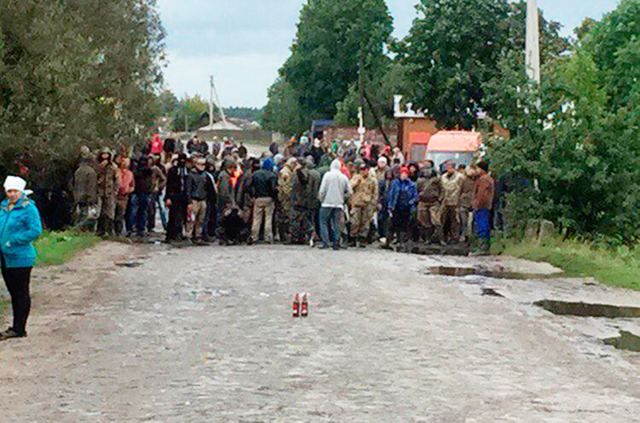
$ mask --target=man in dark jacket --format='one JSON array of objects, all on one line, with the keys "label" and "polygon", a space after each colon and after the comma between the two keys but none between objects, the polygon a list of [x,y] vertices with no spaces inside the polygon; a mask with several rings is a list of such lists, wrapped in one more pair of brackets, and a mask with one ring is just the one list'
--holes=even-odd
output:
[{"label": "man in dark jacket", "polygon": [[254,199],[253,210],[253,219],[251,237],[251,242],[257,242],[259,238],[259,234],[264,221],[264,241],[268,243],[273,243],[273,230],[272,226],[275,203],[277,196],[277,176],[274,171],[274,163],[272,157],[267,157],[262,164],[262,168],[253,174],[251,187],[252,195]]},{"label": "man in dark jacket", "polygon": [[153,188],[153,183],[152,179],[153,173],[152,169],[149,165],[149,158],[143,155],[139,160],[134,172],[135,188],[131,198],[131,207],[129,217],[129,222],[128,227],[136,231],[139,237],[143,237],[147,228],[148,212],[149,205]]},{"label": "man in dark jacket", "polygon": [[187,205],[187,181],[188,171],[186,167],[187,158],[185,154],[180,154],[175,164],[168,172],[165,203],[169,210],[169,218],[166,241],[168,242],[182,240],[183,238],[183,229],[186,221]]},{"label": "man in dark jacket", "polygon": [[207,206],[207,200],[209,193],[213,188],[211,185],[211,181],[206,172],[206,161],[203,157],[195,160],[195,167],[188,176],[186,182],[186,188],[188,216],[186,228],[187,230],[187,236],[192,238],[195,243],[202,243],[203,226],[205,222]]},{"label": "man in dark jacket", "polygon": [[291,242],[295,244],[304,244],[308,243],[313,239],[314,229],[314,222],[312,212],[317,202],[318,189],[314,185],[309,169],[307,169],[307,161],[303,158],[299,158],[292,177],[291,204],[291,217],[290,230]]}]

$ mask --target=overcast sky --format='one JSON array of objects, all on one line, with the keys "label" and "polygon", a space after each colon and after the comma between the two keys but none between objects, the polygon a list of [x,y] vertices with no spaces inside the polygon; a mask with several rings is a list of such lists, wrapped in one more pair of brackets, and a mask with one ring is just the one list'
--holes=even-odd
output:
[{"label": "overcast sky", "polygon": [[[213,74],[223,106],[263,106],[266,102],[268,88],[277,76],[277,71],[289,55],[289,48],[295,35],[299,12],[305,0],[158,0],[163,23],[167,31],[167,45],[169,64],[165,71],[165,85],[178,96],[198,94],[208,97],[208,75]],[[620,0],[537,0],[546,18],[558,21],[564,25],[564,32],[568,35],[586,17],[601,18],[603,14],[614,9]],[[394,18],[397,38],[406,35],[415,16],[415,5],[418,0],[386,0]]]}]

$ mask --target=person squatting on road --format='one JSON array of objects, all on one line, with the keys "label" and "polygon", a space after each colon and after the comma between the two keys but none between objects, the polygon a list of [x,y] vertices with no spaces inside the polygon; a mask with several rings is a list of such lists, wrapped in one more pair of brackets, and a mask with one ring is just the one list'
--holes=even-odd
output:
[{"label": "person squatting on road", "polygon": [[6,198],[0,206],[0,250],[2,275],[11,298],[13,314],[13,325],[5,331],[0,333],[0,340],[23,337],[27,337],[26,326],[31,307],[30,288],[30,279],[36,256],[36,252],[33,243],[42,233],[42,227],[40,214],[34,202],[27,197],[31,192],[26,190],[26,181],[20,177],[8,176],[4,183]]}]

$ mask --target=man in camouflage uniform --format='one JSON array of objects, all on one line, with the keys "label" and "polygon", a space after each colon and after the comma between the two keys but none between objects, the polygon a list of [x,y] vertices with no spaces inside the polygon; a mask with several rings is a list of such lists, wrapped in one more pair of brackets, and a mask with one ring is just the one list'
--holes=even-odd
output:
[{"label": "man in camouflage uniform", "polygon": [[291,204],[292,180],[294,169],[297,163],[297,159],[293,158],[289,158],[279,174],[278,183],[278,195],[277,220],[279,237],[281,242],[288,243],[290,240],[290,233],[289,222],[291,214]]},{"label": "man in camouflage uniform", "polygon": [[97,175],[94,166],[95,163],[89,149],[83,146],[81,150],[81,158],[78,168],[74,174],[73,192],[74,200],[74,222],[81,230],[94,230],[97,216],[96,210],[97,198]]},{"label": "man in camouflage uniform", "polygon": [[112,160],[112,154],[108,149],[104,149],[98,154],[97,175],[98,208],[99,214],[97,232],[98,236],[110,235],[114,235],[114,226],[116,206],[116,199],[119,187],[117,166]]},{"label": "man in camouflage uniform", "polygon": [[353,194],[351,198],[351,238],[359,246],[364,247],[369,234],[370,226],[378,197],[378,186],[376,178],[370,178],[369,167],[363,162],[359,160],[355,162],[359,172],[352,177],[351,184],[353,190]]},{"label": "man in camouflage uniform", "polygon": [[291,222],[290,226],[291,234],[291,242],[295,244],[305,244],[309,243],[313,236],[314,230],[314,222],[312,214],[316,203],[317,193],[317,188],[316,183],[313,179],[309,170],[305,159],[299,158],[292,179],[291,210]]},{"label": "man in camouflage uniform", "polygon": [[419,201],[417,211],[417,216],[420,238],[428,242],[441,241],[442,237],[441,212],[442,204],[444,197],[444,193],[441,181],[434,169],[426,169],[427,176],[422,184],[419,179]]}]

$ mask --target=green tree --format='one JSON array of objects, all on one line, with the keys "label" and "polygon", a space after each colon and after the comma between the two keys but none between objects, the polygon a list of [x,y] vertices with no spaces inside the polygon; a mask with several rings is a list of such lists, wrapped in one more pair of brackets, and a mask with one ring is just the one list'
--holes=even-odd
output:
[{"label": "green tree", "polygon": [[[408,66],[410,76],[416,83],[417,92],[413,99],[414,103],[424,107],[436,120],[440,126],[447,128],[457,127],[470,129],[476,121],[476,114],[481,109],[492,111],[490,106],[485,100],[484,84],[500,76],[499,63],[507,58],[514,58],[512,51],[524,56],[526,28],[526,3],[521,0],[511,5],[505,0],[422,0],[417,7],[419,16],[414,22],[409,35],[397,47],[401,62]],[[560,27],[556,22],[547,22],[541,15],[541,59],[542,63],[558,58],[568,45],[558,34]]]},{"label": "green tree", "polygon": [[385,46],[388,42],[393,29],[393,22],[384,0],[355,0],[346,2],[339,0],[310,0],[304,6],[301,13],[296,38],[291,49],[291,55],[282,68],[280,73],[293,90],[302,111],[308,119],[321,118],[332,118],[336,113],[336,105],[346,97],[351,86],[357,81],[361,72],[363,77],[372,81],[379,70],[388,60],[385,54]]},{"label": "green tree", "polygon": [[205,100],[198,95],[193,96],[186,96],[178,102],[174,110],[173,121],[173,131],[193,131],[204,125],[208,124],[209,105]]},{"label": "green tree", "polygon": [[104,2],[99,0],[47,2],[25,0],[18,2],[0,2],[0,42],[3,46],[0,59],[0,160],[5,172],[16,172],[16,160],[28,165],[32,171],[30,179],[40,186],[61,185],[65,183],[77,160],[79,146],[85,144],[91,147],[132,143],[145,137],[147,128],[151,127],[156,109],[156,94],[162,80],[163,41],[164,33],[153,0],[123,0]]},{"label": "green tree", "polygon": [[300,107],[297,94],[288,82],[283,78],[279,78],[270,88],[268,93],[269,101],[263,112],[262,119],[262,125],[265,129],[280,132],[289,135],[303,132],[308,129],[309,123],[305,118]]},{"label": "green tree", "polygon": [[640,122],[640,91],[631,89],[629,103],[616,109],[610,106],[607,80],[601,77],[601,71],[591,51],[580,41],[570,56],[547,64],[542,83],[539,87],[529,81],[522,61],[515,66],[508,56],[498,64],[503,77],[485,83],[486,98],[494,108],[494,116],[511,131],[511,139],[493,139],[489,141],[488,155],[495,173],[501,179],[509,181],[512,190],[507,199],[507,209],[510,220],[514,226],[531,218],[545,218],[553,221],[570,234],[597,239],[604,237],[610,242],[636,243],[640,237],[640,183],[640,137],[636,131]]},{"label": "green tree", "polygon": [[637,90],[640,83],[640,0],[622,0],[617,8],[606,16],[601,22],[595,24],[584,41],[585,48],[592,54],[601,77],[606,81],[606,89],[610,99],[610,105],[617,108],[628,104],[632,93]]}]

